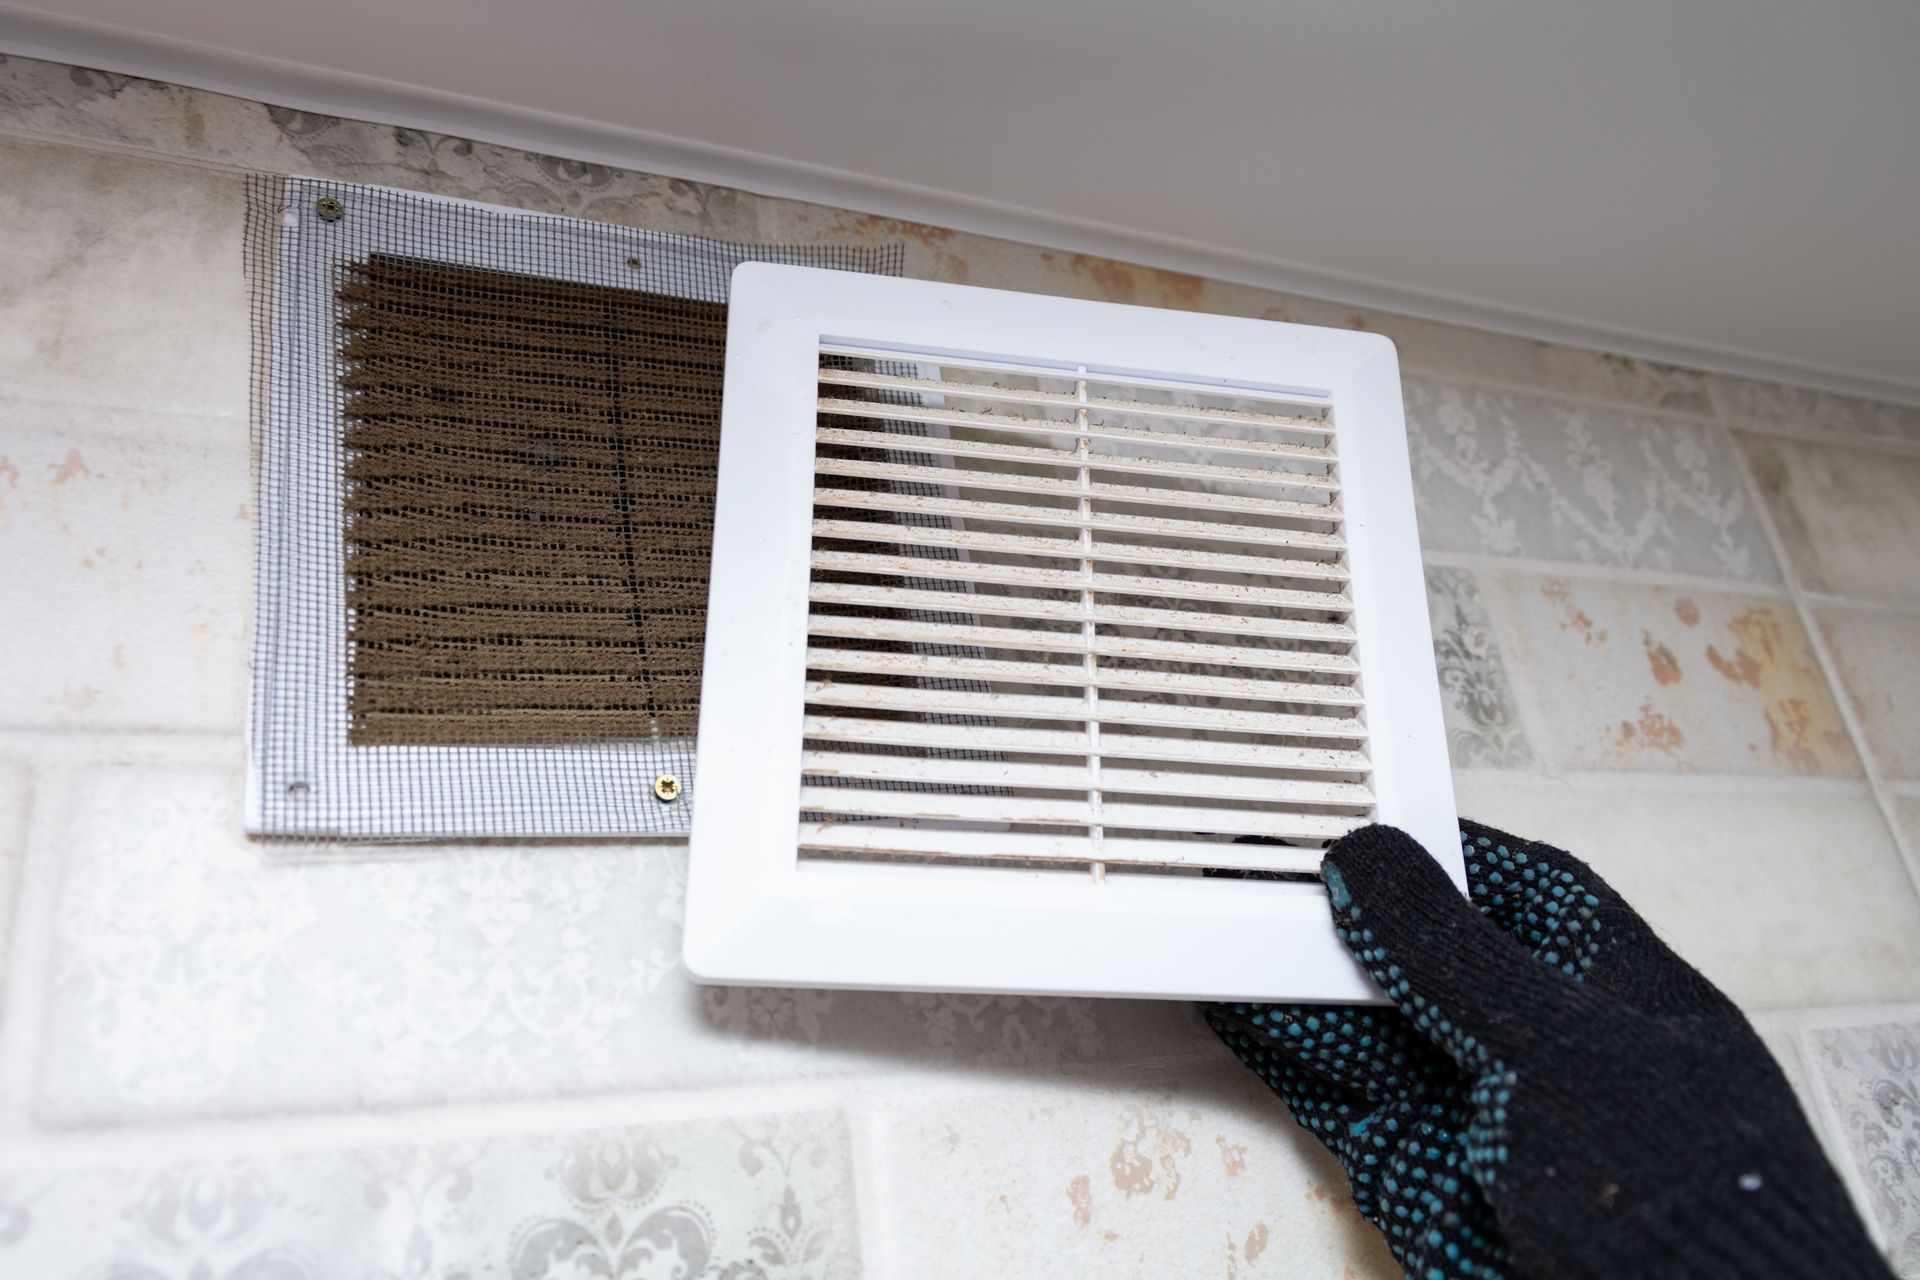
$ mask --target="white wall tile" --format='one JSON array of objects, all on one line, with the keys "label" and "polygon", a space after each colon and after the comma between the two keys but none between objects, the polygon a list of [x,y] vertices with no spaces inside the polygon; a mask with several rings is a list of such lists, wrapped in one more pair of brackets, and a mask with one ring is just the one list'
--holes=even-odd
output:
[{"label": "white wall tile", "polygon": [[1882,776],[1897,779],[1920,779],[1920,661],[1920,617],[1824,608],[1815,610],[1816,622],[1825,637],[1844,690],[1853,707]]},{"label": "white wall tile", "polygon": [[837,1113],[802,1114],[328,1151],[300,1151],[147,1167],[0,1170],[0,1270],[15,1276],[234,1277],[281,1280],[359,1277],[805,1277],[809,1280],[854,1280],[861,1272],[846,1125]]},{"label": "white wall tile", "polygon": [[1564,783],[1548,778],[1470,774],[1455,779],[1461,814],[1523,838],[1547,841],[1587,861],[1687,960],[1747,1009],[1774,1009],[1911,999],[1920,996],[1920,902],[1877,807],[1865,788],[1735,788],[1705,782],[1686,789]]},{"label": "white wall tile", "polygon": [[1544,741],[1535,746],[1554,765],[1584,770],[1857,776],[1862,772],[1843,719],[1791,603],[1775,598],[1498,572],[1483,579],[1501,605],[1502,642],[1522,698],[1531,699]]},{"label": "white wall tile", "polygon": [[0,137],[0,316],[0,382],[12,396],[234,419],[245,417],[248,391],[248,313],[241,253],[243,193],[240,177],[177,164]]},{"label": "white wall tile", "polygon": [[1840,1136],[1852,1158],[1868,1200],[1867,1207],[1885,1235],[1894,1268],[1908,1280],[1920,1276],[1920,1022],[1823,1028],[1813,1032],[1818,1073],[1829,1092],[1842,1131]]},{"label": "white wall tile", "polygon": [[245,702],[245,645],[255,528],[244,426],[232,422],[224,439],[198,438],[194,423],[143,413],[0,399],[0,597],[12,602],[0,634],[0,725],[239,730]]},{"label": "white wall tile", "polygon": [[72,774],[53,820],[60,864],[36,1109],[43,1122],[61,1125],[198,1115],[236,1115],[892,1071],[1047,1072],[1071,1063],[1154,1060],[1211,1051],[1214,1040],[1191,1005],[1142,1002],[695,987],[680,968],[685,849],[665,844],[384,849],[378,857],[288,856],[240,836],[238,769],[101,767]]},{"label": "white wall tile", "polygon": [[1288,1114],[1283,1104],[1221,1048],[1220,1060],[1167,1081],[1164,1087],[1097,1081],[1075,1086],[1041,1085],[989,1096],[935,1097],[885,1114],[886,1155],[880,1175],[889,1261],[896,1275],[921,1277],[1034,1276],[1304,1278],[1383,1280],[1401,1275],[1378,1232],[1354,1211],[1342,1169]]},{"label": "white wall tile", "polygon": [[1725,435],[1708,425],[1410,376],[1404,382],[1415,493],[1422,539],[1428,550],[1552,559],[1749,580],[1776,580],[1779,575]]},{"label": "white wall tile", "polygon": [[1920,557],[1913,553],[1920,540],[1920,457],[1870,449],[1853,449],[1744,434],[1739,439],[1779,533],[1785,553],[1801,583],[1811,591],[1920,602]]}]

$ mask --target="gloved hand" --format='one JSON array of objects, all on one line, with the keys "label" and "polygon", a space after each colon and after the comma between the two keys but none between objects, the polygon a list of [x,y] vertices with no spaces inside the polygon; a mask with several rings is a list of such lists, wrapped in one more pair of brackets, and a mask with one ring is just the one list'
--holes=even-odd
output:
[{"label": "gloved hand", "polygon": [[1395,1004],[1393,1008],[1229,1004],[1204,1006],[1216,1031],[1347,1168],[1358,1210],[1380,1228],[1412,1280],[1774,1276],[1788,1280],[1888,1280],[1889,1276],[1773,1058],[1733,1003],[1662,943],[1640,917],[1584,864],[1562,851],[1463,823],[1470,903],[1412,839],[1391,827],[1370,826],[1337,842],[1322,867],[1340,937]]}]

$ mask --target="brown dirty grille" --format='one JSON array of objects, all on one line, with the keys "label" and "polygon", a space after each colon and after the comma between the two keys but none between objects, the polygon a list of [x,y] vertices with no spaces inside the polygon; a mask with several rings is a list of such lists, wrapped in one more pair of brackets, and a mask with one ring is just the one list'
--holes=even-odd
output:
[{"label": "brown dirty grille", "polygon": [[[257,563],[249,719],[248,830],[275,838],[338,840],[613,838],[684,835],[699,801],[694,716],[701,656],[725,307],[737,265],[765,261],[888,275],[903,270],[899,244],[741,244],[318,179],[253,177],[247,182],[246,256],[251,290]],[[680,784],[672,803],[655,796],[661,774]]]},{"label": "brown dirty grille", "polygon": [[350,652],[349,741],[355,745],[565,743],[692,734],[697,717],[725,348],[726,306],[678,297],[376,255],[346,267],[338,290],[344,356],[346,565]]}]

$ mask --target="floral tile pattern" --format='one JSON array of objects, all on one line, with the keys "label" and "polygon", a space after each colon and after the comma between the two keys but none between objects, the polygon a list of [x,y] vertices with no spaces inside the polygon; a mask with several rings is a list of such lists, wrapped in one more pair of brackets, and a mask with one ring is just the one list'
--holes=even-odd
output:
[{"label": "floral tile pattern", "polygon": [[1711,426],[1410,376],[1404,382],[1416,500],[1423,543],[1431,550],[1562,560],[1760,581],[1776,580],[1778,574],[1732,453],[1719,432]]},{"label": "floral tile pattern", "polygon": [[1920,899],[1867,786],[1785,781],[1758,788],[1751,783],[1703,782],[1683,789],[1654,785],[1628,774],[1600,785],[1480,772],[1456,780],[1460,813],[1523,838],[1543,840],[1586,860],[1646,918],[1665,941],[1749,1011],[1920,999]]},{"label": "floral tile pattern", "polygon": [[883,1190],[891,1269],[904,1276],[1140,1276],[1315,1277],[1386,1280],[1400,1276],[1380,1236],[1353,1208],[1343,1172],[1252,1073],[1229,1058],[1183,1074],[1170,1088],[1123,1084],[1069,1088],[1040,1086],[983,1097],[937,1099],[887,1115]]},{"label": "floral tile pattern", "polygon": [[306,1280],[319,1277],[596,1276],[617,1280],[675,1276],[746,1280],[851,1280],[861,1274],[847,1132],[837,1113],[804,1113],[787,1116],[332,1152],[309,1152],[177,1165],[158,1169],[0,1174],[0,1270],[20,1276],[232,1277],[236,1280]]},{"label": "floral tile pattern", "polygon": [[1907,780],[1920,779],[1920,686],[1913,677],[1916,655],[1920,655],[1920,617],[1835,609],[1819,609],[1815,616],[1882,777]]},{"label": "floral tile pattern", "polygon": [[52,920],[53,946],[36,1111],[44,1123],[71,1125],[191,1115],[234,1115],[842,1074],[872,1069],[1043,1072],[1076,1063],[1175,1058],[1207,1050],[1212,1040],[1191,1006],[1168,1003],[695,987],[680,968],[685,848],[661,845],[399,849],[368,859],[335,854],[288,857],[240,837],[239,776],[219,768],[94,768],[75,775],[55,817],[64,869]]},{"label": "floral tile pattern", "polygon": [[1548,743],[1537,744],[1554,763],[1576,769],[1858,776],[1862,772],[1841,716],[1789,601],[1781,599],[1503,572],[1491,577],[1513,635],[1502,640],[1523,666]]},{"label": "floral tile pattern", "polygon": [[1920,457],[1874,449],[1855,449],[1744,435],[1740,441],[1796,574],[1805,586],[1819,592],[1920,603],[1920,558],[1912,553],[1920,541]]},{"label": "floral tile pattern", "polygon": [[1425,571],[1428,600],[1451,761],[1454,767],[1520,767],[1532,762],[1532,754],[1521,726],[1508,677],[1472,573],[1461,569],[1428,565]]},{"label": "floral tile pattern", "polygon": [[1878,403],[1785,385],[1714,375],[1707,378],[1713,401],[1729,421],[1784,427],[1803,431],[1920,442],[1920,408]]},{"label": "floral tile pattern", "polygon": [[1920,1277],[1920,1022],[1824,1029],[1815,1033],[1818,1069],[1839,1118],[1843,1139],[1866,1186],[1870,1210],[1883,1231],[1895,1269],[1904,1277]]},{"label": "floral tile pattern", "polygon": [[236,421],[226,443],[209,443],[194,421],[0,398],[0,597],[33,605],[11,610],[0,635],[0,664],[10,677],[0,689],[0,726],[70,725],[239,731],[244,708],[245,650],[254,532],[244,426]]}]

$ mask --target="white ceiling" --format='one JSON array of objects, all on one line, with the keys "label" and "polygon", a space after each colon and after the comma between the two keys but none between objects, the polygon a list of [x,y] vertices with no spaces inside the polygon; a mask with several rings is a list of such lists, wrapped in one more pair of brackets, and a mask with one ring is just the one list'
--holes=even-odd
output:
[{"label": "white ceiling", "polygon": [[1307,291],[1733,368],[1770,368],[1808,381],[1920,399],[1920,5],[1910,0],[1376,3],[1180,0],[537,0],[60,0],[57,19],[0,18],[0,45],[41,53],[85,45],[105,61],[288,102],[413,124],[466,124],[470,132],[749,185]]}]

